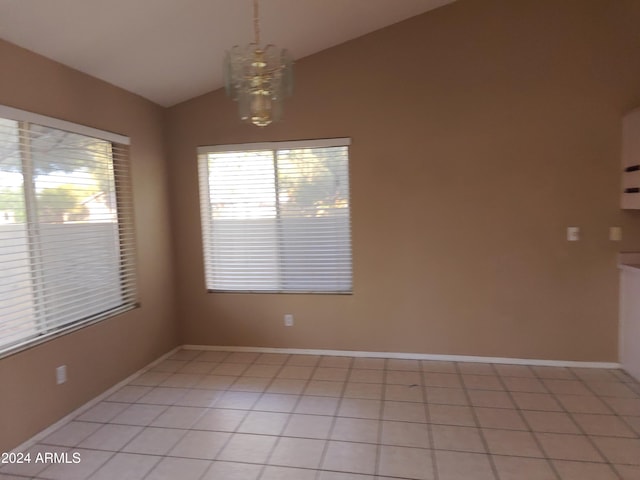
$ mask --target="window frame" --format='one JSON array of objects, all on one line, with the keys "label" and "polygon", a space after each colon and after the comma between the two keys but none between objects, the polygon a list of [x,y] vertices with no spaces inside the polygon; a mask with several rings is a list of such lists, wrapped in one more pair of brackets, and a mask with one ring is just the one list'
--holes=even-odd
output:
[{"label": "window frame", "polygon": [[[118,306],[75,320],[52,325],[40,325],[40,320],[34,319],[37,331],[32,335],[23,337],[10,343],[3,343],[0,332],[0,359],[10,356],[78,330],[140,307],[138,288],[137,251],[130,167],[129,149],[131,142],[127,136],[4,105],[0,105],[0,117],[17,123],[19,129],[24,125],[34,125],[80,135],[107,142],[111,145],[110,159],[113,170],[113,184],[115,199],[116,230],[118,237],[118,251],[119,263],[117,267],[120,290],[123,296],[123,302]],[[25,186],[22,194],[25,205],[25,213],[29,203],[35,202],[35,191]],[[33,229],[37,224],[27,220],[25,222],[25,234],[28,242],[41,243],[40,239],[32,241]],[[30,154],[20,160],[23,162],[20,172],[26,180],[33,178],[33,169],[25,171],[25,162],[31,163]],[[19,142],[21,151],[25,148],[21,134]],[[31,251],[26,258],[33,263]],[[43,267],[36,267],[32,264],[30,269]],[[40,295],[34,291],[33,296]]]},{"label": "window frame", "polygon": [[[353,295],[353,250],[351,216],[351,203],[350,154],[351,138],[345,137],[338,138],[250,143],[201,146],[197,148],[198,170],[198,179],[200,191],[199,197],[201,220],[201,233],[205,288],[208,293],[247,294],[276,294],[295,295],[299,294],[316,295]],[[212,219],[211,210],[209,180],[208,154],[215,153],[243,153],[267,151],[272,151],[274,164],[276,205],[276,218],[280,221],[281,215],[278,197],[278,173],[277,152],[283,150],[308,149],[320,149],[330,147],[347,147],[346,157],[348,210],[347,230],[349,253],[349,276],[348,289],[330,290],[315,289],[309,290],[288,290],[283,286],[287,283],[279,277],[278,282],[279,288],[275,290],[229,289],[209,288],[209,265],[206,258],[213,253],[207,250],[213,244],[209,239],[212,231],[207,231],[207,225],[212,226],[212,220],[206,220],[205,215]],[[278,270],[283,269],[282,260],[278,255]],[[204,198],[210,199],[205,203]],[[206,173],[206,179],[202,173]]]}]

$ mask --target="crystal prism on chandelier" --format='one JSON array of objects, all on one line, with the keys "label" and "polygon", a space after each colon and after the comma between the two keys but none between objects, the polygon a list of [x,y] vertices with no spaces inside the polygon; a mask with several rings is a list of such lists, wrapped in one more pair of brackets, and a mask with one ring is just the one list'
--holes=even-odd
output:
[{"label": "crystal prism on chandelier", "polygon": [[240,118],[244,121],[263,127],[281,118],[284,98],[292,94],[293,84],[292,67],[293,61],[286,49],[280,49],[273,45],[261,46],[258,10],[258,0],[254,0],[254,26],[255,42],[244,46],[234,46],[226,54],[224,67],[226,92],[229,96],[238,103]]}]

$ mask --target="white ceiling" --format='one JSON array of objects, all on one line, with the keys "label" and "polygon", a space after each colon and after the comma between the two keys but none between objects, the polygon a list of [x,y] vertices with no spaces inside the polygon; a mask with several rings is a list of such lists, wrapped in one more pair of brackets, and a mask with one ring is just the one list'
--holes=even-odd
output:
[{"label": "white ceiling", "polygon": [[[0,38],[18,45],[144,97],[163,106],[170,106],[223,86],[222,63],[225,50],[234,45],[250,43],[253,39],[252,0],[0,0]],[[446,4],[455,0],[261,0],[260,9],[262,40],[288,49],[298,59],[362,35]]]}]

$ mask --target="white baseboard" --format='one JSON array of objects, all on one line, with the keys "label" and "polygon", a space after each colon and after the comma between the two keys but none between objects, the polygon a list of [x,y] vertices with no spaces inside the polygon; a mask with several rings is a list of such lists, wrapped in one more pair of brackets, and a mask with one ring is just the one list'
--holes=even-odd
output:
[{"label": "white baseboard", "polygon": [[23,452],[25,451],[52,433],[59,428],[72,420],[76,417],[85,412],[103,400],[107,398],[124,386],[130,382],[172,355],[183,347],[177,347],[160,357],[105,391],[87,402],[45,429],[39,432],[12,450],[12,452]]},{"label": "white baseboard", "polygon": [[298,354],[307,355],[341,356],[422,360],[448,361],[463,362],[509,364],[518,365],[564,367],[588,368],[621,369],[621,364],[613,362],[591,362],[556,360],[528,359],[501,357],[491,357],[456,355],[428,354],[393,352],[376,352],[341,350],[307,349],[259,347],[228,346],[188,345],[182,345],[182,349],[195,350],[228,351],[262,353]]}]

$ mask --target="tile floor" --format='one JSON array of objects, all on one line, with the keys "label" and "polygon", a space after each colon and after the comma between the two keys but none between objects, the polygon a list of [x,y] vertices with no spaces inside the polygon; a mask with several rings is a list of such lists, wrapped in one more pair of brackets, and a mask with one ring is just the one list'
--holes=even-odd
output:
[{"label": "tile floor", "polygon": [[640,479],[640,385],[622,371],[408,360],[181,350],[42,440],[31,452],[79,454],[81,463],[9,465],[0,468],[0,479],[103,480],[339,480],[625,480]]}]

